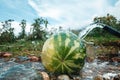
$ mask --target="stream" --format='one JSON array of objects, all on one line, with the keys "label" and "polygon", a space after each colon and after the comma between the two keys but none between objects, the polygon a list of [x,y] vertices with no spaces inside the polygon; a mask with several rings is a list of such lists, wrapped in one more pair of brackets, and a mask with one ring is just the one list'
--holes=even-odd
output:
[{"label": "stream", "polygon": [[[45,71],[45,69],[42,64],[41,62],[33,62],[27,61],[22,63],[18,63],[14,61],[4,61],[6,60],[2,58],[1,60],[0,58],[0,80],[43,80],[41,75],[37,73],[39,72],[37,71]],[[113,78],[119,74],[120,74],[120,63],[118,62],[114,62],[102,61],[98,59],[95,59],[91,62],[85,62],[85,64],[82,70],[80,70],[80,75],[72,75],[72,78],[74,79],[70,79],[70,80],[77,80],[76,78],[80,77],[78,78],[81,80],[97,80],[93,78],[97,77],[101,77],[106,79],[104,80],[112,80],[112,78]],[[63,79],[64,80],[69,80],[69,79]]]}]

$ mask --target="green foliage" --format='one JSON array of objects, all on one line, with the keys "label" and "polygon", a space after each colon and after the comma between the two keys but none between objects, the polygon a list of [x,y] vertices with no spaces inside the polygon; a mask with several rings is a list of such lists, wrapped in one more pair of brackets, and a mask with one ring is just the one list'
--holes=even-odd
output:
[{"label": "green foliage", "polygon": [[32,28],[32,32],[31,32],[27,35],[25,31],[27,23],[26,20],[23,19],[19,25],[18,27],[21,27],[21,30],[18,36],[14,34],[14,28],[11,28],[15,26],[13,25],[12,24],[13,20],[10,19],[0,23],[2,23],[2,26],[0,26],[0,52],[5,51],[5,52],[7,51],[13,53],[13,57],[19,56],[23,56],[31,54],[33,54],[39,57],[42,49],[43,44],[46,39],[46,37],[45,37],[47,33],[46,34],[45,28],[47,28],[48,23],[47,19],[39,18],[37,18],[37,20],[36,18],[32,24],[33,28],[32,26],[31,30]]},{"label": "green foliage", "polygon": [[[28,39],[33,40],[38,39],[45,40],[46,38],[45,37],[46,31],[45,33],[44,28],[47,28],[48,21],[43,19],[44,18],[37,18],[36,20],[35,18],[33,25],[32,23],[33,28],[32,33],[28,38]],[[45,25],[45,27],[42,26]]]},{"label": "green foliage", "polygon": [[22,30],[19,35],[18,38],[19,39],[24,39],[26,35],[25,31],[26,25],[26,20],[23,19],[20,24],[20,25],[22,29]]},{"label": "green foliage", "polygon": [[94,18],[94,22],[99,22],[107,25],[117,29],[120,30],[120,21],[116,19],[117,18],[112,15],[108,14],[107,15],[107,16],[100,17],[96,17]]},{"label": "green foliage", "polygon": [[37,40],[35,39],[40,40],[46,40],[46,34],[47,34],[45,30],[45,28],[47,28],[48,23],[47,19],[39,18],[37,18],[37,20],[36,18],[32,24],[33,27],[31,33],[30,31],[30,35],[29,33],[27,36],[25,31],[27,23],[26,20],[23,19],[19,25],[18,27],[21,27],[21,31],[17,37],[14,33],[14,28],[11,27],[15,25],[11,25],[14,20],[10,19],[0,23],[2,23],[2,26],[0,26],[0,44],[8,43],[12,43],[16,41],[17,40],[23,39],[28,40]]},{"label": "green foliage", "polygon": [[[117,30],[120,30],[120,21],[116,19],[117,18],[112,15],[108,14],[106,15],[108,16],[99,17],[95,17],[93,21],[93,22],[97,22],[102,23],[111,27]],[[92,32],[91,30],[91,33],[87,36],[94,36],[92,37],[101,36],[108,38],[107,37],[112,36],[110,37],[115,36],[111,34],[104,30],[99,28],[95,28],[95,30],[94,28]],[[108,36],[108,35],[109,35],[110,36]]]},{"label": "green foliage", "polygon": [[11,22],[14,21],[10,19],[8,20],[4,21],[6,22],[0,22],[2,23],[2,27],[0,35],[0,44],[7,42],[11,42],[10,43],[15,41],[14,28],[11,27]]},{"label": "green foliage", "polygon": [[5,51],[10,52],[13,54],[13,57],[20,56],[25,56],[31,54],[29,55],[33,54],[39,57],[41,52],[44,41],[39,40],[31,41],[27,41],[23,39],[19,40],[18,40],[14,43],[5,43],[4,45],[0,45],[0,52],[7,52]]}]

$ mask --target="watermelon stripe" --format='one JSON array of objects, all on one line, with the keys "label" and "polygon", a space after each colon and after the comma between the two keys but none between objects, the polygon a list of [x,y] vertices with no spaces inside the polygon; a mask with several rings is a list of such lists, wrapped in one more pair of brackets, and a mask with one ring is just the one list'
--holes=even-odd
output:
[{"label": "watermelon stripe", "polygon": [[[64,60],[64,56],[68,53],[63,52],[65,51],[65,43],[66,37],[67,37],[65,33],[62,33],[60,34],[61,38],[61,43],[60,41],[61,44],[59,48],[61,49],[59,49],[60,51],[59,55],[60,53],[63,61]],[[62,51],[62,52],[61,53],[61,51]]]},{"label": "watermelon stripe", "polygon": [[[78,43],[80,42],[76,42],[74,39],[73,43],[74,41],[73,48],[71,45],[71,49],[69,49],[68,53],[65,57],[66,60],[69,56],[70,55],[74,53],[74,51],[78,50],[76,51],[78,51],[80,45]],[[68,43],[70,44],[72,42]],[[80,52],[75,52],[78,53]],[[69,45],[68,45],[68,46],[69,46]]]},{"label": "watermelon stripe", "polygon": [[[82,68],[82,67],[84,64],[85,50],[83,46],[84,45],[80,43],[82,42],[78,39],[78,37],[72,33],[68,32],[69,33],[60,32],[62,33],[59,33],[53,36],[48,40],[46,42],[44,47],[43,45],[43,51],[45,52],[44,55],[42,55],[41,57],[44,56],[45,57],[41,58],[43,59],[42,61],[46,64],[43,64],[46,68],[54,73],[69,73],[67,74],[75,72],[75,74],[77,70]],[[47,58],[49,59],[44,59],[42,58]],[[51,45],[53,46],[49,46],[49,44]],[[50,61],[45,61],[48,60]],[[45,55],[47,55],[46,57]]]},{"label": "watermelon stripe", "polygon": [[[69,66],[64,63],[64,67],[68,70],[65,72],[70,73],[74,71],[69,67]],[[64,71],[63,70],[63,72],[64,72]]]}]

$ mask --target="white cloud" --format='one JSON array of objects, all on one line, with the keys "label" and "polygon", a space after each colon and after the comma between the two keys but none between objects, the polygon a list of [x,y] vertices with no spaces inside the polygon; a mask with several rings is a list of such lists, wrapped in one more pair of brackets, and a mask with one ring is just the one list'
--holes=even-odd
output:
[{"label": "white cloud", "polygon": [[[14,32],[16,36],[17,35],[18,36],[22,29],[21,28],[19,24],[20,24],[20,22],[14,21],[11,23],[11,27],[14,28]],[[31,24],[27,22],[26,24],[27,24],[25,29],[26,33],[30,32],[30,28],[32,28]],[[0,23],[0,32],[2,28],[3,28],[2,23]]]},{"label": "white cloud", "polygon": [[112,7],[111,5],[108,9],[107,11],[106,9],[106,13],[109,13],[116,17],[116,18],[120,20],[120,0],[115,4],[116,5]]},{"label": "white cloud", "polygon": [[49,5],[45,4],[43,6],[40,2],[40,1],[37,0],[37,2],[32,1],[34,0],[29,0],[29,4],[36,10],[39,16],[44,17],[49,17],[53,18],[58,19],[59,16],[60,18],[60,9],[54,7],[48,4]]},{"label": "white cloud", "polygon": [[[14,33],[17,35],[21,32],[21,28],[19,24],[21,23],[19,22],[15,21],[11,23],[13,24],[11,25],[14,29]],[[31,23],[27,23],[26,27],[26,31],[27,33],[30,32],[31,25],[29,24]]]},{"label": "white cloud", "polygon": [[[116,14],[116,15],[120,14],[118,13],[118,6],[119,8],[118,2],[115,7],[117,7],[112,10],[109,9],[112,8],[110,4],[107,1],[109,0],[83,0],[85,1],[81,0],[29,0],[29,4],[35,9],[39,16],[44,17],[50,18],[58,22],[59,23],[55,23],[55,25],[59,26],[75,28],[79,27],[80,29],[80,26],[91,23],[93,18],[97,16],[106,15],[107,12],[111,12]],[[52,25],[54,25],[53,23]]]}]

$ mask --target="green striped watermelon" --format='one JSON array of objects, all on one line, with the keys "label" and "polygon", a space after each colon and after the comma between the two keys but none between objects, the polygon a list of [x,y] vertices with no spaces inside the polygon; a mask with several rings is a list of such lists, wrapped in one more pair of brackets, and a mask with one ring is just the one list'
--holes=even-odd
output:
[{"label": "green striped watermelon", "polygon": [[85,50],[85,48],[82,41],[79,39],[78,38],[76,35],[70,32],[59,32],[59,33],[52,36],[47,40],[46,41],[43,46],[41,57],[42,61],[43,64],[48,71],[55,73],[59,73],[62,74],[60,73],[68,74],[80,72],[78,71],[83,67],[84,63],[84,59],[86,55]]}]

